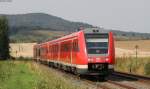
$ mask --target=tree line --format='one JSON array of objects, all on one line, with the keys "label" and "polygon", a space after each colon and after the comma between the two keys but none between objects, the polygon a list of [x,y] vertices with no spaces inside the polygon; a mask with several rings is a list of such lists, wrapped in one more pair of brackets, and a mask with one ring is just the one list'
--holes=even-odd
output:
[{"label": "tree line", "polygon": [[5,16],[0,16],[0,60],[4,60],[9,58],[10,57],[9,52],[9,30],[8,21]]}]

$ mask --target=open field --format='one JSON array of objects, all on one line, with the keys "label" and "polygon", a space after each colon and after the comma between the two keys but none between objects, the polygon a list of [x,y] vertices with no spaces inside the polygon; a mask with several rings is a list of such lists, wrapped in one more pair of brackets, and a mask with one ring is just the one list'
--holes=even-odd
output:
[{"label": "open field", "polygon": [[33,45],[37,44],[35,43],[11,43],[10,46],[10,51],[12,56],[14,57],[18,57],[22,56],[23,57],[33,57]]},{"label": "open field", "polygon": [[135,46],[138,45],[139,48],[137,49],[140,51],[146,52],[150,52],[150,40],[138,40],[136,41],[116,41],[115,44],[116,47],[119,48],[131,50],[135,50]]},{"label": "open field", "polygon": [[59,73],[59,75],[55,72],[49,68],[33,62],[31,61],[0,61],[0,89],[85,89],[80,86],[73,85],[70,80],[64,77],[62,77]]},{"label": "open field", "polygon": [[138,57],[150,57],[150,45],[149,47],[150,43],[150,40],[139,40],[135,41],[117,41],[115,42],[116,52],[116,56],[119,57],[135,57],[136,55],[136,51],[135,46],[138,45],[137,54]]},{"label": "open field", "polygon": [[[138,41],[116,41],[115,43],[116,57],[133,57],[137,56],[134,54],[136,54],[135,49],[135,45],[138,45],[139,46],[138,51],[138,57],[150,57],[150,45],[149,47],[150,43],[150,40],[140,40]],[[12,43],[11,45],[10,43],[11,51],[11,55],[15,57],[23,56],[24,57],[32,57],[33,55],[33,45],[37,43]]]}]

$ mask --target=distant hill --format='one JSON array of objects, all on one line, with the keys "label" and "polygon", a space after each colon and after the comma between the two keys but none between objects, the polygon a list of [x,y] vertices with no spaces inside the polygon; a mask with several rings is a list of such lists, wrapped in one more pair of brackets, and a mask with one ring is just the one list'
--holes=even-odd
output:
[{"label": "distant hill", "polygon": [[109,30],[112,31],[114,33],[116,40],[149,40],[150,38],[150,33],[146,33],[132,32],[128,32],[116,30]]},{"label": "distant hill", "polygon": [[[63,19],[58,17],[46,14],[40,13],[28,13],[30,14],[25,14],[9,15],[5,15],[7,18],[9,22],[10,30],[10,38],[11,42],[29,42],[40,41],[48,39],[51,39],[56,36],[61,36],[67,33],[75,31],[75,30],[81,26],[87,27],[91,27],[93,26],[85,23],[77,22],[73,22],[66,20]],[[1,14],[0,16],[4,15],[5,14]],[[58,32],[53,32],[56,31]]]},{"label": "distant hill", "polygon": [[[30,14],[25,14],[9,15],[5,15],[7,18],[9,22],[10,30],[10,38],[11,42],[35,42],[44,40],[48,39],[52,39],[62,35],[67,34],[71,32],[73,32],[81,26],[85,27],[94,27],[91,25],[86,23],[78,22],[74,22],[63,19],[59,17],[54,16],[42,13],[28,13]],[[121,40],[125,39],[124,40],[133,38],[140,39],[148,39],[150,38],[150,34],[144,33],[126,32],[114,30],[110,30],[112,31],[115,33],[116,37],[116,39]],[[5,14],[0,14],[0,16],[4,15]],[[110,29],[103,29],[105,30],[109,30]]]}]

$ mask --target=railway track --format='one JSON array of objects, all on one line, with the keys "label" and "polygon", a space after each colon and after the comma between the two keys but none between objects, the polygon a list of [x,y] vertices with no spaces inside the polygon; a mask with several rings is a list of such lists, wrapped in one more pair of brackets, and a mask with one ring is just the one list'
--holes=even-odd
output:
[{"label": "railway track", "polygon": [[[86,79],[80,79],[86,82],[97,86],[97,89],[115,89],[113,88],[118,89],[123,89],[121,88],[126,89],[137,89],[135,88],[134,87],[123,84],[115,82],[116,81],[108,80],[100,82],[97,82]],[[106,86],[109,84],[113,85],[113,87],[111,86]],[[100,83],[104,82],[104,84],[102,84]]]},{"label": "railway track", "polygon": [[147,77],[133,74],[126,73],[120,72],[119,72],[116,71],[111,74],[114,76],[122,77],[126,78],[138,81],[138,82],[147,83],[145,84],[150,84],[150,77]]},{"label": "railway track", "polygon": [[[114,79],[108,78],[107,80],[103,81],[99,80],[99,76],[98,78],[97,76],[89,78],[88,76],[86,77],[82,77],[81,75],[80,80],[81,80],[94,85],[97,86],[97,89],[115,89],[113,88],[117,89],[123,89],[121,88],[126,89],[138,89],[138,88],[131,86],[133,85],[129,85],[122,83],[117,83],[119,82],[112,80]],[[150,84],[149,81],[150,81],[148,77],[146,77],[135,75],[129,74],[118,72],[114,72],[112,75],[118,76],[122,78],[119,78],[123,80],[123,78],[128,78],[126,79],[134,80],[135,82],[139,81],[137,82],[147,83],[145,84]],[[115,86],[112,88],[113,87],[107,86],[107,84],[110,84]],[[103,82],[106,83],[102,85],[101,83]],[[75,74],[74,77],[76,77]],[[148,89],[147,87],[146,89]]]},{"label": "railway track", "polygon": [[[90,76],[78,76],[73,74],[69,72],[64,71],[56,68],[54,69],[55,68],[50,68],[53,70],[63,74],[63,75],[67,76],[68,79],[69,77],[75,79],[73,80],[78,80],[82,81],[85,85],[92,85],[96,87],[96,88],[93,89],[139,89],[138,88],[131,86],[133,85],[128,85],[123,83],[117,82],[119,81],[114,81],[113,79],[109,78],[104,81],[101,81],[99,77],[97,76],[92,77]],[[119,77],[120,77],[120,79],[124,78],[133,79],[137,78],[137,76],[131,77],[127,74],[126,74],[119,72],[114,72],[111,77],[116,77],[114,76]],[[139,80],[135,80],[138,81],[139,81],[143,83],[143,81],[145,81],[144,83],[149,80],[147,78],[143,78],[142,76],[140,77],[138,77],[138,79],[141,79]],[[93,88],[86,88],[88,89],[92,89]],[[145,79],[147,80],[144,80]]]},{"label": "railway track", "polygon": [[114,84],[126,89],[137,89],[135,88],[134,87],[123,84],[115,82],[113,81],[109,80],[106,82],[113,84]]}]

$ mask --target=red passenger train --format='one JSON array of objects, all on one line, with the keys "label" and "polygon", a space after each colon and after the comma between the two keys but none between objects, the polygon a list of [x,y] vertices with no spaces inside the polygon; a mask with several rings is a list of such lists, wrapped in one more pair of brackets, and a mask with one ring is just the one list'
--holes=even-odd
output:
[{"label": "red passenger train", "polygon": [[45,43],[36,44],[34,47],[34,58],[35,60],[45,62],[51,66],[52,66],[69,71],[76,73],[74,74],[89,75],[96,75],[107,76],[111,70],[112,72],[113,70],[113,69],[115,58],[115,53],[114,44],[113,33],[102,30],[99,28],[87,28],[82,30],[81,30],[57,39],[51,41],[43,42]]}]

